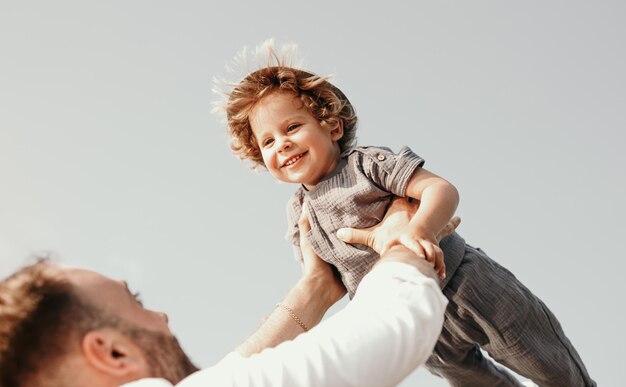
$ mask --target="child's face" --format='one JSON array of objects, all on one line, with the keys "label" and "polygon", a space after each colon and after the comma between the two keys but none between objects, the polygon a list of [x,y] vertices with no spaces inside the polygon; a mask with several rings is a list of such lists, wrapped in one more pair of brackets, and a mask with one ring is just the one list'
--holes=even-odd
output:
[{"label": "child's face", "polygon": [[315,185],[323,178],[335,170],[340,156],[340,149],[337,143],[343,133],[341,126],[334,128],[329,128],[321,124],[302,103],[298,97],[292,94],[283,92],[275,92],[260,100],[253,108],[249,117],[249,121],[254,135],[261,151],[263,160],[270,173],[279,180],[287,182],[304,184],[308,189]]}]

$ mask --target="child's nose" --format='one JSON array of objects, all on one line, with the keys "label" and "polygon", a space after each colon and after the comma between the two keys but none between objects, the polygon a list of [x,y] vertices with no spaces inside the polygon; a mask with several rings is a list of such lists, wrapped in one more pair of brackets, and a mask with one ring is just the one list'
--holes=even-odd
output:
[{"label": "child's nose", "polygon": [[287,150],[291,148],[292,144],[292,143],[288,138],[284,137],[278,139],[278,147],[279,151]]}]

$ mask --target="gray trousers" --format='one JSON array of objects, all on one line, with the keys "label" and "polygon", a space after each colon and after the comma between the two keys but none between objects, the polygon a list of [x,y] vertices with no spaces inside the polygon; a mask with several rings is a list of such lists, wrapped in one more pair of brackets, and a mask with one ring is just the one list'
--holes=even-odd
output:
[{"label": "gray trousers", "polygon": [[492,358],[542,387],[557,386],[561,387],[596,386],[595,382],[591,379],[580,357],[564,333],[557,319],[541,300],[530,292],[512,273],[489,258],[482,250],[467,246],[463,261],[443,291],[449,302],[441,335],[433,353],[426,364],[429,371],[446,379],[453,386],[475,386],[480,387],[503,386],[522,386],[509,372],[483,356],[479,348],[485,350]]}]

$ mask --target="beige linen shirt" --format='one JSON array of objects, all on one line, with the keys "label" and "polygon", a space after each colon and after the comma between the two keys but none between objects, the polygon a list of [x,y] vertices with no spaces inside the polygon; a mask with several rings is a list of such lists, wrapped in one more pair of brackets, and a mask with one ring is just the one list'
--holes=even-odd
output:
[{"label": "beige linen shirt", "polygon": [[[296,259],[301,259],[299,247],[299,231],[297,223],[302,211],[303,202],[307,204],[311,226],[311,230],[307,236],[317,254],[325,261],[336,267],[341,276],[343,282],[352,298],[361,280],[379,258],[378,254],[368,246],[347,244],[336,237],[336,230],[345,227],[363,228],[372,226],[380,222],[394,196],[405,196],[408,182],[416,169],[424,166],[424,160],[405,146],[396,154],[387,147],[355,147],[343,157],[335,171],[320,182],[313,189],[308,190],[302,186],[296,191],[287,204],[288,229],[286,237],[294,246]],[[446,281],[442,282],[443,287],[459,265],[465,252],[465,241],[459,234],[454,233],[440,241],[446,266]]]}]

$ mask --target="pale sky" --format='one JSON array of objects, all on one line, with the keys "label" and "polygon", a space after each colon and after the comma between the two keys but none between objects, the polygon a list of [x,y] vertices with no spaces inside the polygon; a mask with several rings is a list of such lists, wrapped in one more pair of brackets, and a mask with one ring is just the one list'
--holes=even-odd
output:
[{"label": "pale sky", "polygon": [[[619,244],[625,233],[626,60],[626,5],[620,1],[417,1],[410,4],[321,1],[313,3],[238,1],[0,1],[0,276],[8,275],[34,253],[51,252],[63,263],[83,266],[129,282],[150,307],[168,312],[174,332],[193,359],[205,367],[215,362],[253,331],[300,275],[286,240],[285,202],[296,187],[274,182],[268,173],[254,173],[229,152],[225,126],[211,113],[212,77],[225,74],[224,67],[243,46],[254,46],[268,38],[299,45],[309,71],[336,75],[333,82],[347,94],[360,116],[359,143],[399,148],[406,144],[426,160],[426,167],[451,181],[460,190],[461,235],[514,273],[553,310],[599,386],[620,386],[626,321],[621,300],[625,256]],[[418,369],[401,386],[446,386],[444,381]]]}]

